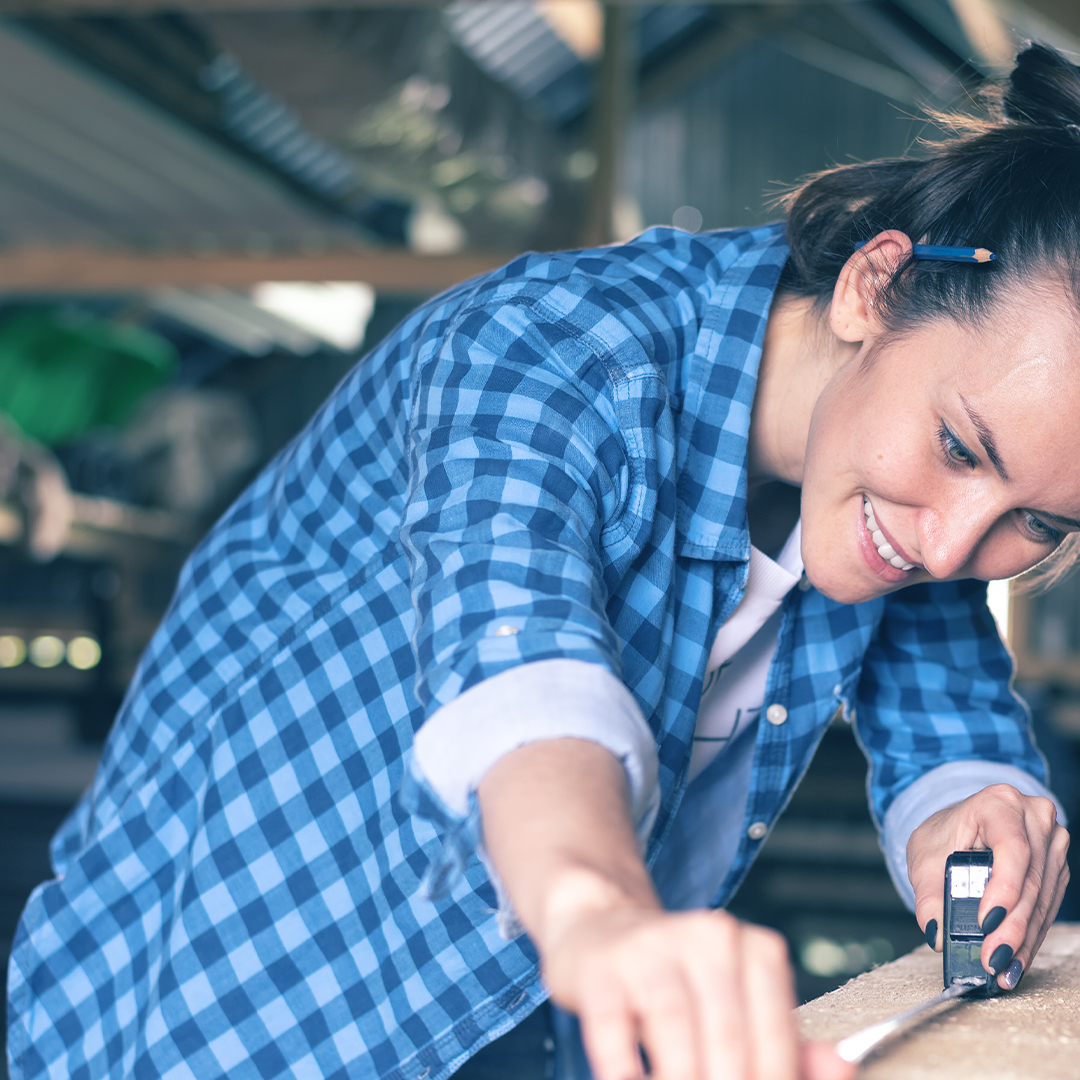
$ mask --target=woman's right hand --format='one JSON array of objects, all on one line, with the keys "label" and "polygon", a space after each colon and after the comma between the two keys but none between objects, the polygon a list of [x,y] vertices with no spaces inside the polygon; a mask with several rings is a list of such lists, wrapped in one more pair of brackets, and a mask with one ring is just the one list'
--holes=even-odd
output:
[{"label": "woman's right hand", "polygon": [[555,1002],[578,1016],[595,1080],[636,1080],[645,1074],[639,1047],[645,1050],[652,1075],[662,1080],[849,1080],[856,1072],[826,1045],[800,1043],[795,1025],[793,983],[785,942],[779,935],[717,911],[663,912],[638,851],[630,818],[624,771],[616,758],[599,745],[572,738],[526,745],[498,760],[479,786],[485,846],[540,956],[544,978]]},{"label": "woman's right hand", "polygon": [[800,1044],[794,1023],[792,978],[785,941],[775,932],[739,921],[723,912],[701,911],[681,913],[641,910],[591,914],[572,923],[556,942],[550,942],[544,965],[545,980],[557,1004],[577,1014],[595,1080],[631,1080],[644,1074],[638,1046],[645,1049],[653,1075],[667,1080],[844,1080],[855,1075],[855,1067],[838,1059],[829,1046]]}]

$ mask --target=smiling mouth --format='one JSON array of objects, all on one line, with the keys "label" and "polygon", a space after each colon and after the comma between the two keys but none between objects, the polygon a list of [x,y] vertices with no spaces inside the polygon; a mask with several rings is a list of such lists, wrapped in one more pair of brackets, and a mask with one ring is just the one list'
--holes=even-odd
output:
[{"label": "smiling mouth", "polygon": [[871,534],[873,542],[881,558],[895,568],[905,571],[913,570],[915,565],[908,562],[894,550],[880,529],[876,520],[872,506],[868,498],[864,495],[863,507],[867,528]]}]

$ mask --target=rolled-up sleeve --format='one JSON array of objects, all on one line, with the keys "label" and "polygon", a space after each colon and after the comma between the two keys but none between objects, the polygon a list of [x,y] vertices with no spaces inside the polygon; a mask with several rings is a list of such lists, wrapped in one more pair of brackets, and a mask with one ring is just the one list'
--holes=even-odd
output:
[{"label": "rolled-up sleeve", "polygon": [[427,715],[491,675],[525,662],[558,658],[580,659],[620,673],[619,645],[604,612],[607,596],[600,560],[601,533],[617,512],[628,482],[628,467],[614,407],[595,382],[605,380],[602,367],[579,339],[546,340],[544,325],[528,305],[510,305],[467,312],[430,359],[419,362],[409,432],[410,489],[400,535],[409,561],[413,605],[417,620],[414,638],[417,665],[416,695]]},{"label": "rolled-up sleeve", "polygon": [[624,511],[631,501],[639,519],[647,509],[632,486],[649,487],[629,458],[612,373],[619,358],[598,356],[584,335],[563,327],[524,302],[469,311],[417,367],[409,429],[409,495],[400,535],[409,563],[415,623],[416,694],[427,718],[414,740],[409,783],[422,786],[449,822],[468,816],[471,793],[494,760],[515,747],[543,738],[580,737],[603,744],[624,762],[639,830],[650,825],[657,797],[656,744],[634,698],[621,682],[620,645],[606,614],[612,568],[603,556],[606,539],[617,549]]},{"label": "rolled-up sleeve", "polygon": [[470,796],[490,767],[502,756],[516,748],[541,740],[571,737],[592,741],[608,749],[625,766],[634,821],[642,845],[658,806],[657,763],[653,736],[629,690],[605,668],[575,660],[560,659],[535,662],[515,667],[478,684],[438,711],[424,724],[414,739],[413,760],[416,769],[451,813],[462,818],[468,813]]}]

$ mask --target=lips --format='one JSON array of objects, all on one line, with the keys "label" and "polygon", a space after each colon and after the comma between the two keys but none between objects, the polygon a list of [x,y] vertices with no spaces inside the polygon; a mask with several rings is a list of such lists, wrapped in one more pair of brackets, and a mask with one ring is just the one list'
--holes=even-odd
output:
[{"label": "lips", "polygon": [[867,530],[871,534],[873,543],[879,556],[891,566],[899,570],[907,572],[915,568],[915,564],[911,563],[898,552],[884,533],[877,522],[872,505],[868,497],[864,495],[863,500],[863,508]]}]

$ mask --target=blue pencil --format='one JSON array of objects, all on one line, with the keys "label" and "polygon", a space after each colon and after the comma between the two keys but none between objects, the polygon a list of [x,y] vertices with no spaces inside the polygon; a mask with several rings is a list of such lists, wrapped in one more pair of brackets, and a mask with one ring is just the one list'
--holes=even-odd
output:
[{"label": "blue pencil", "polygon": [[[996,260],[996,253],[992,252],[985,248],[973,248],[914,244],[912,250],[913,258],[919,260],[970,263],[984,263]],[[855,244],[857,249],[865,245],[866,241]]]}]

